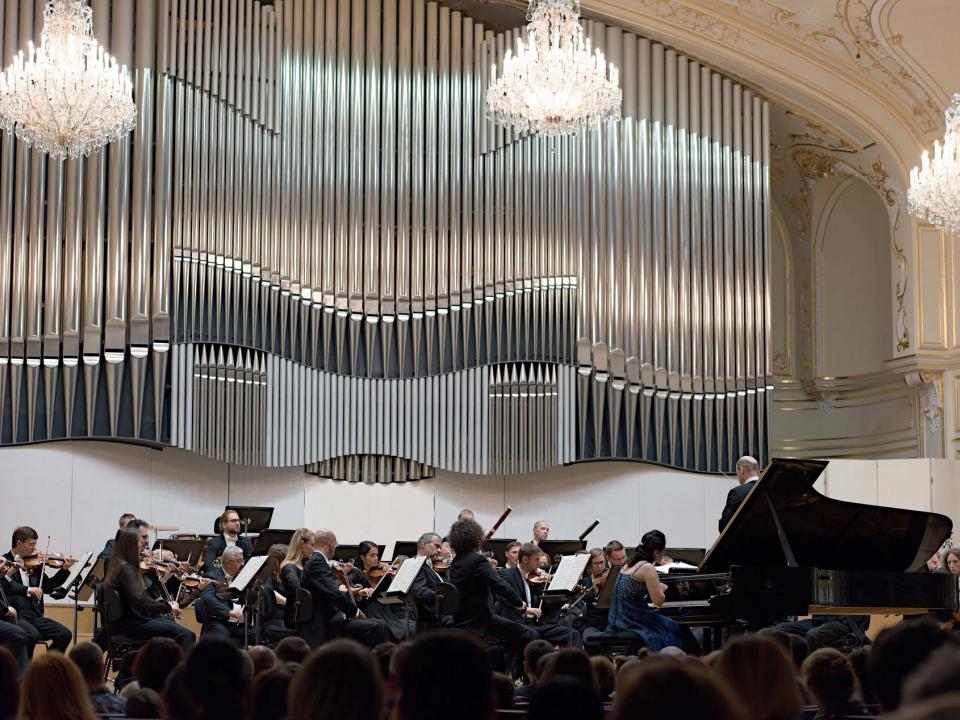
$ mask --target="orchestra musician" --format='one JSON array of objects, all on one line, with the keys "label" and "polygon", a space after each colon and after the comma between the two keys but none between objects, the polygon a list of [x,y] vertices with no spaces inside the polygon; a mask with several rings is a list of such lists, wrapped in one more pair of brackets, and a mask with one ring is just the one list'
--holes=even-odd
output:
[{"label": "orchestra musician", "polygon": [[[533,543],[527,543],[521,546],[518,556],[518,564],[511,568],[501,570],[500,575],[525,601],[527,608],[526,612],[521,613],[509,604],[498,600],[497,609],[503,617],[525,625],[533,629],[539,639],[547,640],[553,645],[566,645],[570,639],[570,629],[561,623],[549,623],[544,620],[542,612],[543,590],[546,581],[541,574],[539,559],[545,553]],[[579,635],[575,631],[574,638],[575,645],[579,639]]]},{"label": "orchestra musician", "polygon": [[721,516],[718,522],[718,528],[721,534],[759,478],[760,467],[758,462],[752,456],[743,456],[736,463],[736,473],[739,485],[729,491]]},{"label": "orchestra musician", "polygon": [[6,647],[13,655],[17,662],[19,675],[21,680],[34,650],[34,634],[32,626],[28,630],[26,621],[19,619],[16,609],[9,602],[10,577],[17,572],[18,568],[13,564],[1,564],[0,569],[0,646]]},{"label": "orchestra musician", "polygon": [[284,590],[281,576],[282,566],[288,552],[288,544],[272,544],[268,550],[269,561],[273,566],[271,576],[264,581],[259,591],[262,598],[262,613],[258,616],[258,621],[266,638],[273,641],[278,641],[294,634],[294,630],[286,626],[286,606],[288,601]]},{"label": "orchestra musician", "polygon": [[209,539],[206,544],[204,552],[204,572],[212,577],[212,571],[216,564],[216,560],[221,557],[226,548],[236,546],[241,548],[245,563],[253,554],[253,547],[250,539],[241,534],[241,518],[235,510],[225,510],[220,517],[220,523],[221,533]]},{"label": "orchestra musician", "polygon": [[175,617],[180,614],[180,607],[177,603],[153,598],[147,593],[141,571],[141,558],[139,533],[137,528],[127,527],[119,532],[113,547],[113,556],[104,583],[105,587],[115,590],[120,595],[121,617],[110,630],[136,642],[143,641],[155,636],[172,638],[187,652],[197,640],[193,632],[163,615],[171,614]]},{"label": "orchestra musician", "polygon": [[511,569],[517,566],[519,559],[519,555],[522,543],[515,541],[510,543],[505,550],[505,569]]},{"label": "orchestra musician", "polygon": [[458,514],[457,521],[470,520],[475,522],[475,515],[473,511],[465,508],[461,510]]},{"label": "orchestra musician", "polygon": [[242,646],[254,641],[253,628],[245,626],[245,609],[227,589],[243,568],[245,560],[242,548],[236,545],[225,548],[220,558],[221,562],[220,567],[214,567],[207,575],[214,581],[204,590],[198,603],[198,614],[204,618],[200,637],[216,637],[231,640],[236,644]]},{"label": "orchestra musician", "polygon": [[492,607],[493,596],[500,598],[503,606],[513,608],[522,616],[535,616],[539,614],[538,610],[529,606],[513,587],[501,578],[481,552],[484,531],[475,521],[466,520],[454,523],[449,532],[449,539],[455,555],[450,567],[450,579],[458,591],[460,597],[459,608],[454,617],[454,626],[479,634],[491,636],[503,643],[515,658],[529,642],[538,638],[535,631],[521,623],[506,618],[493,612]]},{"label": "orchestra musician", "polygon": [[393,574],[387,565],[379,561],[379,546],[373,541],[363,541],[359,544],[353,570],[347,577],[354,588],[354,597],[358,607],[367,618],[382,620],[385,626],[388,641],[399,643],[407,637],[406,619],[402,604],[393,604],[385,605],[372,598],[379,581],[386,582],[385,589],[389,586],[390,578],[382,576]]},{"label": "orchestra musician", "polygon": [[287,600],[284,609],[284,618],[286,626],[292,629],[296,629],[296,599],[297,591],[301,586],[304,567],[314,553],[314,532],[306,528],[299,528],[294,533],[288,546],[287,554],[281,564],[280,579],[283,593]]},{"label": "orchestra musician", "polygon": [[549,536],[550,528],[549,524],[543,520],[538,520],[533,527],[533,544],[538,545],[543,541],[548,540]]},{"label": "orchestra musician", "polygon": [[[386,639],[386,630],[382,621],[365,618],[357,606],[344,577],[335,576],[331,561],[337,546],[337,536],[330,530],[322,529],[314,533],[314,552],[304,568],[302,579],[302,587],[310,592],[313,600],[313,617],[303,630],[304,638],[311,647],[316,647],[330,638],[342,636],[356,640],[372,648]],[[337,569],[338,575],[343,575],[343,567]]]},{"label": "orchestra musician", "polygon": [[[99,560],[104,560],[105,567],[109,565],[109,562],[113,552],[113,545],[115,541],[115,537],[107,540],[103,549],[96,558]],[[123,513],[119,519],[119,529],[121,530],[126,527],[128,523],[136,519],[136,516],[130,513]]]},{"label": "orchestra musician", "polygon": [[426,561],[411,584],[409,594],[414,601],[417,615],[417,628],[420,632],[441,627],[449,627],[453,622],[453,616],[443,615],[438,618],[436,614],[436,588],[443,580],[434,568],[439,564],[441,556],[441,539],[439,535],[431,531],[420,536],[417,545],[417,557],[428,557]]},{"label": "orchestra musician", "polygon": [[608,565],[622,565],[626,564],[627,556],[627,552],[623,544],[617,540],[611,540],[604,548],[603,552]]},{"label": "orchestra musician", "polygon": [[[75,562],[75,558],[67,557],[55,562],[37,551],[38,534],[32,527],[23,526],[15,529],[12,535],[12,549],[3,556],[8,561],[19,563],[21,567],[9,577],[9,587],[5,589],[10,605],[15,609],[19,620],[24,621],[23,629],[32,634],[33,644],[50,640],[50,650],[65,652],[72,638],[72,633],[65,626],[44,616],[44,595],[49,594],[63,583],[69,575],[69,569]],[[44,569],[48,565],[60,567],[55,574],[48,576]]]}]

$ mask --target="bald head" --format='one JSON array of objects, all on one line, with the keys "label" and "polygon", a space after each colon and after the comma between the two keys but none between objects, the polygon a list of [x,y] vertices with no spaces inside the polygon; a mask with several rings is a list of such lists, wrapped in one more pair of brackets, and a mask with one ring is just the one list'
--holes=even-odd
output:
[{"label": "bald head", "polygon": [[752,478],[758,477],[760,469],[759,464],[756,459],[750,456],[742,456],[737,462],[736,467],[737,477],[740,484],[743,484]]}]

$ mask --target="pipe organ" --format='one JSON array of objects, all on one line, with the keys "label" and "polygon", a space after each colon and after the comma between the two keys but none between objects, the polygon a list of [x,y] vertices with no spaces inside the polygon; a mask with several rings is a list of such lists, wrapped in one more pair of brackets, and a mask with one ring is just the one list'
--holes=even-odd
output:
[{"label": "pipe organ", "polygon": [[[184,448],[235,464],[290,466],[341,479],[383,482],[429,477],[436,468],[469,473],[524,473],[584,460],[626,457],[704,471],[729,470],[743,452],[766,459],[770,363],[768,263],[768,114],[765,100],[720,72],[634,33],[586,19],[585,32],[622,71],[623,119],[591,133],[557,139],[518,135],[485,119],[483,98],[491,70],[521,31],[496,33],[461,12],[427,0],[92,0],[96,37],[133,74],[139,122],[130,137],[87,159],[52,161],[4,133],[0,147],[0,444],[101,437]],[[0,45],[5,59],[40,36],[42,2],[6,0],[0,19]]]}]

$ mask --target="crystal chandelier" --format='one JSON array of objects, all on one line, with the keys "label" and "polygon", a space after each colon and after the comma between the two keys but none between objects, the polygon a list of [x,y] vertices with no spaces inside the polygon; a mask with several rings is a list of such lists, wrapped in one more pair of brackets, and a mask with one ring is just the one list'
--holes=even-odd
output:
[{"label": "crystal chandelier", "polygon": [[39,49],[30,42],[26,57],[21,49],[12,64],[0,75],[0,126],[30,145],[56,159],[86,155],[130,132],[136,124],[136,110],[132,97],[132,86],[126,66],[120,66],[94,39],[92,31],[92,10],[84,0],[50,0],[43,11],[44,23]]},{"label": "crystal chandelier", "polygon": [[601,50],[591,51],[590,39],[585,39],[579,20],[580,0],[530,0],[528,11],[527,44],[518,39],[516,56],[508,49],[503,61],[502,73],[498,78],[496,65],[492,67],[490,84],[486,97],[488,117],[501,124],[523,131],[553,135],[573,134],[585,128],[595,128],[603,121],[620,119],[622,99],[617,68],[610,64],[608,78],[606,61]]},{"label": "crystal chandelier", "polygon": [[910,187],[907,195],[909,212],[919,219],[951,232],[960,232],[960,94],[955,94],[945,114],[946,132],[942,142],[938,141],[934,143],[934,154],[932,160],[927,150],[923,151],[921,167],[912,169]]}]

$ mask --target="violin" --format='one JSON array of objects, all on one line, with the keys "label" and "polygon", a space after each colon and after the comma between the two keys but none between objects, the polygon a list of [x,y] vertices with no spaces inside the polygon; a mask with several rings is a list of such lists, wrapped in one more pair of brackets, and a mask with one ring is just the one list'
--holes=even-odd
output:
[{"label": "violin", "polygon": [[526,579],[528,583],[546,585],[551,581],[553,576],[539,568],[538,569],[527,574]]},{"label": "violin", "polygon": [[391,575],[395,572],[392,567],[386,563],[380,561],[376,566],[369,568],[366,572],[368,579],[371,583],[375,583],[382,579],[385,575]]},{"label": "violin", "polygon": [[73,560],[72,556],[68,556],[58,553],[40,553],[38,552],[23,559],[23,565],[19,565],[22,570],[24,565],[28,572],[38,567],[44,566],[56,569],[62,569],[69,561]]}]

